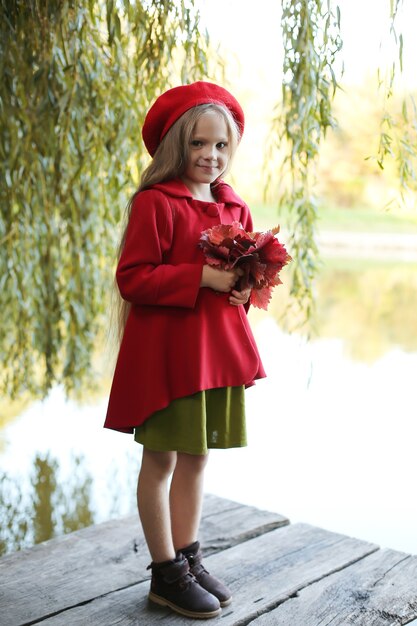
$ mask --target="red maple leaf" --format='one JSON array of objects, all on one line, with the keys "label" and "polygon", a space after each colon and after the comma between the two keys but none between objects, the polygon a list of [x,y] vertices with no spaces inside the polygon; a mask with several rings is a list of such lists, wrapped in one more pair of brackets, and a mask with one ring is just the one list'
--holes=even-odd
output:
[{"label": "red maple leaf", "polygon": [[244,230],[239,222],[236,221],[229,225],[220,224],[203,231],[199,244],[203,251],[208,264],[223,269],[231,269],[238,266],[243,272],[236,288],[240,290],[247,288],[252,288],[250,301],[253,306],[266,310],[271,298],[273,288],[282,283],[279,277],[279,273],[284,266],[292,260],[285,248],[276,237],[280,229],[278,226],[268,231],[249,233]]}]

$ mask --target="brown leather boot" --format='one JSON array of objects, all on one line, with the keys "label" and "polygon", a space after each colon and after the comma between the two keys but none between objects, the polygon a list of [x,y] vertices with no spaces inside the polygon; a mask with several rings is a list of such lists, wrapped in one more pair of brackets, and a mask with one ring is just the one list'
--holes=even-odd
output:
[{"label": "brown leather boot", "polygon": [[208,572],[202,563],[202,553],[200,549],[200,543],[197,541],[178,551],[184,555],[188,561],[191,573],[194,575],[201,587],[208,591],[218,599],[221,607],[227,606],[232,600],[232,595],[229,589],[222,583]]},{"label": "brown leather boot", "polygon": [[177,557],[173,560],[160,563],[153,563],[147,568],[152,570],[151,588],[148,599],[157,604],[170,607],[174,611],[184,616],[203,619],[214,617],[220,614],[221,610],[218,599],[199,585],[196,579],[190,571],[189,563],[183,555],[177,553]]}]

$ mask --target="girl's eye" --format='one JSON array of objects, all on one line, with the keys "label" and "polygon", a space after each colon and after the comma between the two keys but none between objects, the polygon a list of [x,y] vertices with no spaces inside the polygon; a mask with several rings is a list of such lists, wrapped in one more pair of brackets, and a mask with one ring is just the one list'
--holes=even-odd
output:
[{"label": "girl's eye", "polygon": [[198,140],[192,140],[191,143],[192,146],[196,147],[200,147],[202,144],[202,142]]},{"label": "girl's eye", "polygon": [[220,142],[217,144],[217,148],[220,149],[222,149],[226,147],[227,147],[227,143],[225,142]]}]

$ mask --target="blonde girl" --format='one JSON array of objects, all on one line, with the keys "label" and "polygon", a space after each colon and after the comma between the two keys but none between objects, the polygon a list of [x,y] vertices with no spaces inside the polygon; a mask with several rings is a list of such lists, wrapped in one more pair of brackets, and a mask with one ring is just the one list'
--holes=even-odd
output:
[{"label": "blonde girl", "polygon": [[198,244],[202,231],[221,223],[241,222],[245,229],[252,230],[252,221],[247,204],[221,179],[228,169],[244,128],[244,115],[239,103],[226,89],[214,84],[201,81],[172,89],[160,96],[148,111],[142,131],[144,142],[152,158],[129,205],[127,225],[120,247],[116,278],[121,297],[120,320],[122,338],[111,390],[105,427],[134,434],[135,440],[143,446],[142,463],[138,481],[138,509],[145,537],[152,559],[150,600],[189,617],[208,618],[216,616],[231,600],[231,591],[204,568],[198,538],[203,492],[203,478],[209,449],[246,446],[244,389],[265,375],[247,318],[250,290],[238,290],[239,270],[217,270],[206,264]]}]

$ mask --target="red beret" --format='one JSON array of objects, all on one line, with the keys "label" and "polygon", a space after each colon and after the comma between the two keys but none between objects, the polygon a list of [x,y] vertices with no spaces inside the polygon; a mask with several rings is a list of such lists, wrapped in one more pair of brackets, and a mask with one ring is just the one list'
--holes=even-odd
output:
[{"label": "red beret", "polygon": [[159,96],[147,113],[142,130],[142,136],[146,147],[150,155],[153,156],[166,133],[177,120],[188,110],[195,106],[211,103],[223,105],[230,111],[238,126],[242,135],[244,127],[244,114],[240,105],[233,95],[224,88],[212,83],[201,81],[173,88]]}]

